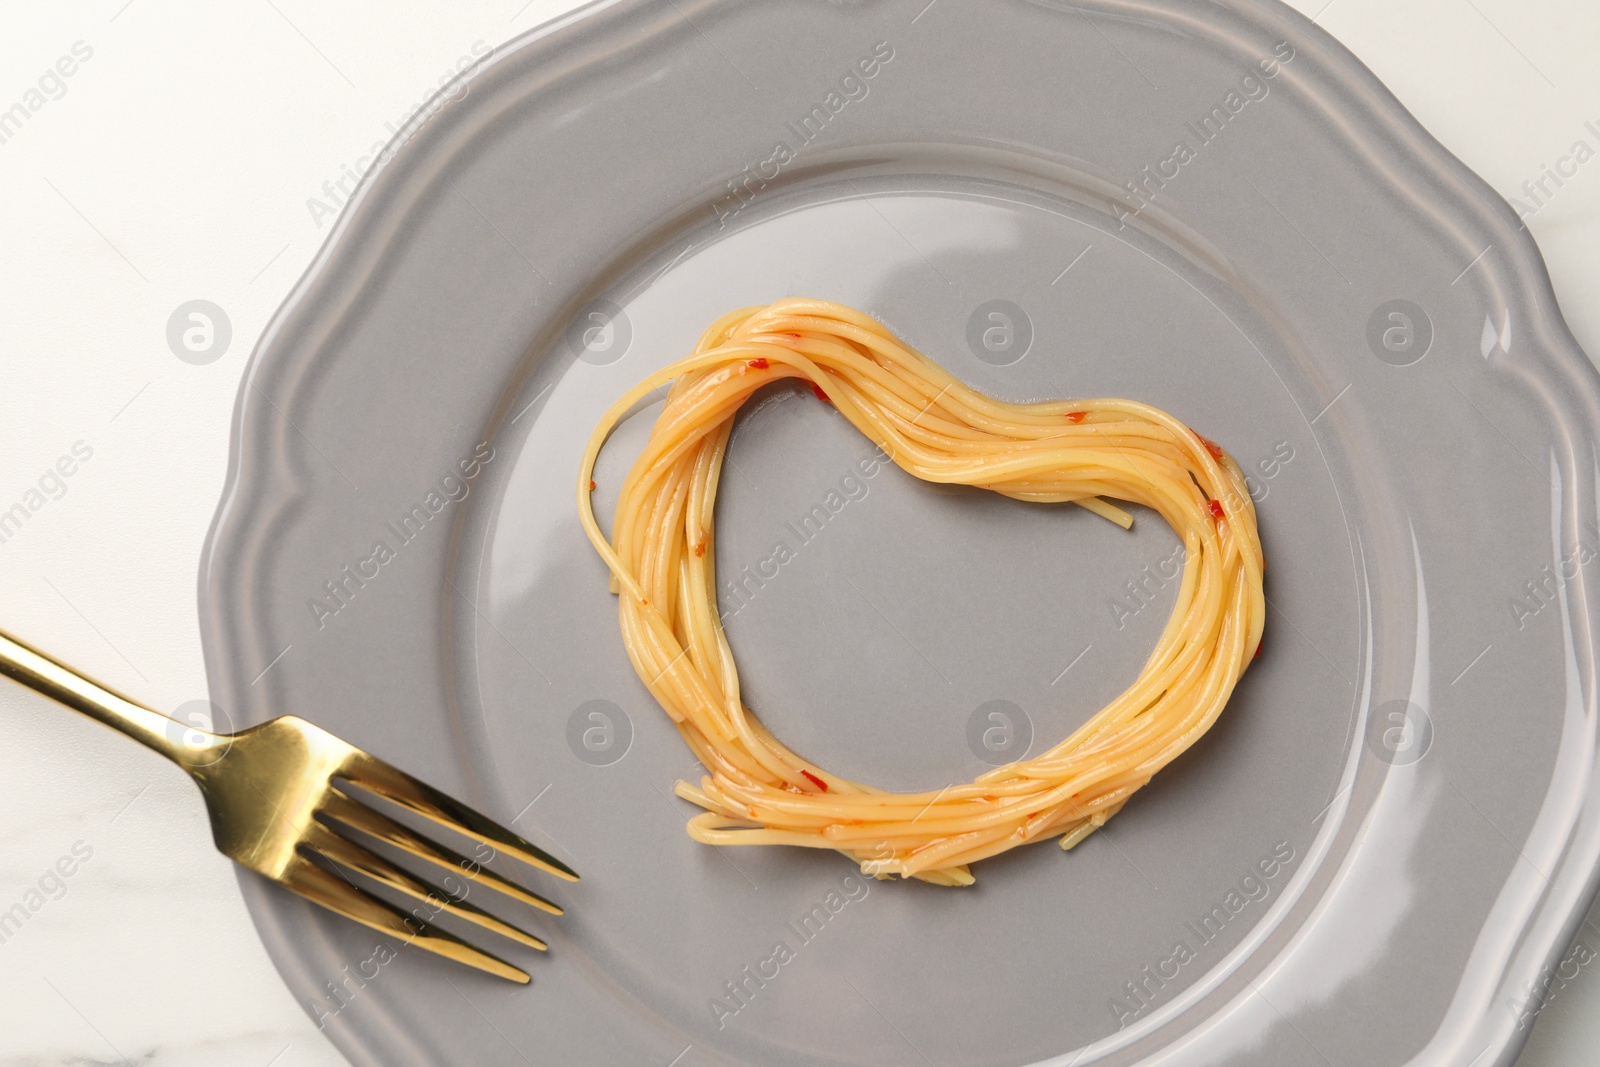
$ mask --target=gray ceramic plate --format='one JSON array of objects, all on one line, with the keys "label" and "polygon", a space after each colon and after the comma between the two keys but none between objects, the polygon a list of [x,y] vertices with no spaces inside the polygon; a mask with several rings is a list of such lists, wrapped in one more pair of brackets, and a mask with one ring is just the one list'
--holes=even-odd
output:
[{"label": "gray ceramic plate", "polygon": [[[1534,245],[1505,204],[1430,138],[1355,59],[1298,14],[1266,2],[642,1],[598,4],[506,45],[405,132],[261,340],[238,403],[231,477],[201,577],[205,652],[217,700],[242,723],[293,710],[483,806],[578,866],[587,880],[567,888],[549,957],[525,959],[537,983],[517,990],[405,949],[246,878],[245,897],[287,982],[355,1064],[895,1065],[1506,1064],[1540,1004],[1532,990],[1592,900],[1600,844],[1595,767],[1596,375],[1563,324]],[[864,881],[837,855],[694,845],[671,787],[692,760],[625,660],[602,568],[579,532],[570,493],[580,446],[603,407],[729,309],[797,293],[860,305],[975,386],[1009,398],[1127,395],[1167,408],[1227,446],[1250,469],[1269,561],[1266,647],[1215,729],[1073,854],[1037,845],[982,864],[971,890]],[[778,391],[741,417],[719,506],[725,609],[752,703],[781,737],[830,768],[900,790],[936,787],[1058,740],[1134,677],[1172,603],[1175,538],[1149,513],[1128,534],[1078,509],[1022,506],[978,492],[942,492],[868,463],[869,445],[809,394]],[[651,413],[622,427],[598,473],[603,512]]]}]

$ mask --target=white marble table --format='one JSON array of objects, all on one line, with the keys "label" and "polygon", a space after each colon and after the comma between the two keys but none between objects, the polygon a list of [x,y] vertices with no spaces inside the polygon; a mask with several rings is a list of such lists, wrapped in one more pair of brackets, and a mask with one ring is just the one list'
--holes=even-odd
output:
[{"label": "white marble table", "polygon": [[[262,326],[321,244],[361,160],[460,60],[570,8],[563,0],[504,0],[393,6],[372,0],[329,5],[302,0],[95,0],[55,5],[7,0],[0,23],[0,112],[24,102],[29,115],[0,142],[0,511],[26,498],[32,517],[0,543],[3,624],[164,710],[206,696],[195,613],[196,562],[224,478],[229,424],[241,370]],[[0,1066],[131,1062],[156,1067],[306,1067],[343,1062],[280,983],[243,909],[230,866],[212,850],[198,794],[177,772],[127,741],[7,684],[0,688],[0,913],[23,902],[31,918],[0,941]],[[1600,151],[1600,6],[1584,0],[1295,0],[1364,60],[1439,139],[1502,192],[1523,200],[1574,334],[1600,356],[1600,160],[1572,156],[1576,141]],[[1600,1060],[1600,977],[1575,963],[1540,1015],[1523,1065],[1542,1067]],[[177,360],[166,342],[167,319],[182,302],[214,300],[231,320],[232,338],[222,358],[201,367]],[[1594,914],[1577,960],[1600,948],[1600,913]],[[1559,187],[1545,177],[1547,166],[1568,171]],[[71,476],[48,475],[65,455]]]}]

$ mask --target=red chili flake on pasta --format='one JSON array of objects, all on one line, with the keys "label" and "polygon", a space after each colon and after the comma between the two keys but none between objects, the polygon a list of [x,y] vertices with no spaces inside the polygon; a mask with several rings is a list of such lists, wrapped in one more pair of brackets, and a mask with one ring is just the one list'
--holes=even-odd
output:
[{"label": "red chili flake on pasta", "polygon": [[1207,508],[1214,519],[1219,520],[1224,518],[1225,513],[1220,501],[1213,499],[1208,502]]},{"label": "red chili flake on pasta", "polygon": [[591,479],[589,483],[589,488],[591,492],[596,490],[596,482]]},{"label": "red chili flake on pasta", "polygon": [[1257,659],[1261,656],[1263,642],[1258,642],[1258,646],[1253,655],[1251,659]]},{"label": "red chili flake on pasta", "polygon": [[807,771],[801,770],[802,776],[812,783],[822,792],[828,792],[828,786],[823,780]]},{"label": "red chili flake on pasta", "polygon": [[754,369],[763,370],[769,368],[770,364],[768,359],[764,357],[759,357],[748,361],[748,366]]},{"label": "red chili flake on pasta", "polygon": [[1220,446],[1202,435],[1197,434],[1197,436],[1214,459],[1219,461],[1223,459],[1224,453]]},{"label": "red chili flake on pasta", "polygon": [[697,558],[705,556],[706,546],[703,541],[695,545],[694,554]]},{"label": "red chili flake on pasta", "polygon": [[1086,416],[1086,412],[1082,411],[1073,411],[1065,414],[1065,418],[1070,422],[1075,423],[1082,423]]},{"label": "red chili flake on pasta", "polygon": [[827,403],[831,402],[829,396],[816,384],[812,383],[811,387],[813,392],[822,402]]}]

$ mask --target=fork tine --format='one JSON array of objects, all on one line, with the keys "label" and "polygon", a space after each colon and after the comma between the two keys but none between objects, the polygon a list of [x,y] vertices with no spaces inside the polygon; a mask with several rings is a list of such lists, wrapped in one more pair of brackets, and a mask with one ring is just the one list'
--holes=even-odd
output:
[{"label": "fork tine", "polygon": [[312,849],[328,860],[357,871],[399,892],[525,945],[543,951],[549,947],[546,942],[501,920],[466,900],[455,900],[444,890],[417,879],[382,857],[336,833],[321,823],[314,823],[303,835],[301,847]]},{"label": "fork tine", "polygon": [[502,893],[553,915],[565,914],[561,907],[507,879],[486,867],[413,832],[408,828],[352,798],[335,788],[330,787],[320,811],[327,817],[386,842],[410,854],[463,877],[492,887]]},{"label": "fork tine", "polygon": [[514,832],[498,824],[440,791],[362,751],[347,762],[337,775],[356,785],[370,790],[416,813],[491,846],[498,846],[523,861],[564,879],[575,882],[579,880],[578,874],[568,866]]},{"label": "fork tine", "polygon": [[501,978],[525,985],[532,981],[527,972],[495,956],[477,949],[447,932],[401,912],[349,883],[343,878],[301,856],[296,856],[278,883],[300,896],[341,916],[380,932],[392,934],[437,955]]}]

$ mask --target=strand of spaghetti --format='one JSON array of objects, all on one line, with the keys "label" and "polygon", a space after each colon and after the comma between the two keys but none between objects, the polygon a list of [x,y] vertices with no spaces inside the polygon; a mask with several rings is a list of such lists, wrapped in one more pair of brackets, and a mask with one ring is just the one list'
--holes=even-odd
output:
[{"label": "strand of spaghetti", "polygon": [[[606,411],[583,453],[577,485],[580,522],[610,573],[624,643],[635,670],[707,769],[699,784],[677,783],[676,793],[705,810],[687,826],[693,839],[716,845],[778,844],[837,849],[878,877],[915,877],[941,885],[971,884],[970,863],[1050,835],[1069,849],[1123,808],[1127,798],[1215,723],[1257,645],[1265,619],[1260,542],[1243,474],[1227,454],[1166,412],[1135,401],[1108,399],[1012,404],[975,391],[855,309],[817,300],[793,299],[728,313],[705,329],[690,356],[645,378]],[[981,487],[1019,500],[1076,503],[1126,529],[1134,518],[1110,499],[1152,508],[1179,534],[1186,555],[1173,611],[1137,679],[1068,737],[1041,754],[933,793],[895,794],[827,772],[783,745],[742,701],[738,670],[717,608],[714,506],[734,417],[756,390],[787,377],[806,381],[901,468],[921,480]],[[623,417],[668,382],[672,385],[645,447],[623,481],[609,540],[601,531],[590,498],[595,463],[608,436]]]}]

